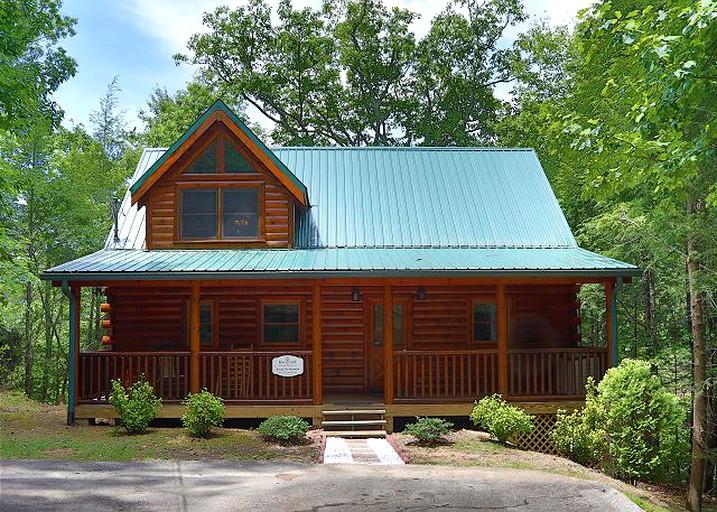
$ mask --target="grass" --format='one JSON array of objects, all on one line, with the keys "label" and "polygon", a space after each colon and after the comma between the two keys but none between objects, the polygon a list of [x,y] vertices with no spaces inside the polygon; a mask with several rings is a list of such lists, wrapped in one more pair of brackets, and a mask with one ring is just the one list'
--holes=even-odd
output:
[{"label": "grass", "polygon": [[[255,430],[216,428],[209,439],[192,439],[182,428],[150,428],[145,434],[129,436],[121,428],[79,425],[70,427],[65,425],[66,407],[43,404],[29,400],[22,393],[0,391],[0,458],[57,459],[81,461],[136,461],[158,459],[270,460],[312,463],[318,459],[318,436],[314,435],[309,444],[301,446],[281,446],[265,442]],[[601,481],[621,491],[645,511],[686,510],[681,506],[684,500],[682,490],[643,486],[635,487],[559,457],[514,449],[488,440],[486,436],[473,431],[461,430],[448,435],[448,441],[433,448],[415,445],[410,436],[398,433],[393,436],[412,464],[497,467],[527,470],[538,470],[573,477]],[[717,512],[711,502],[704,507],[705,511]]]},{"label": "grass", "polygon": [[308,463],[316,460],[318,456],[318,442],[313,442],[304,446],[279,446],[266,443],[255,430],[216,428],[208,439],[192,439],[182,428],[150,428],[145,434],[128,436],[123,429],[115,427],[78,425],[72,427],[65,425],[65,406],[55,406],[43,404],[29,400],[18,392],[0,392],[0,458],[58,459],[82,461],[134,461],[160,459],[279,460]]},{"label": "grass", "polygon": [[[684,511],[684,489],[642,485],[635,486],[612,478],[598,471],[587,468],[561,457],[526,451],[502,445],[488,439],[488,435],[470,430],[459,430],[448,435],[446,442],[430,448],[416,444],[411,436],[399,433],[392,436],[411,463],[439,465],[492,467],[542,471],[577,478],[598,481],[611,486],[624,494],[646,512],[660,512],[672,510]],[[713,512],[717,510],[710,503],[704,505],[703,510]]]}]

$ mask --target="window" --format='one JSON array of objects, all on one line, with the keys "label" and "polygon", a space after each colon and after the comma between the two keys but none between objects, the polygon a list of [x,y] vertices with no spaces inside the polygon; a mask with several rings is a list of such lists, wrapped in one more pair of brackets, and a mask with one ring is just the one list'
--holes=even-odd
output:
[{"label": "window", "polygon": [[254,173],[256,172],[246,158],[230,143],[227,140],[224,145],[224,172],[233,174],[248,173]]},{"label": "window", "polygon": [[[199,329],[200,347],[203,349],[210,349],[217,346],[217,339],[218,331],[216,325],[216,310],[214,302],[210,301],[201,301],[199,307]],[[191,336],[191,306],[188,300],[184,304],[184,308],[185,328],[184,333],[185,345],[189,347]]]},{"label": "window", "polygon": [[[393,342],[394,346],[404,346],[404,309],[403,304],[393,304]],[[383,304],[374,304],[374,309],[373,344],[377,346],[383,344],[384,331]]]},{"label": "window", "polygon": [[261,237],[260,220],[260,211],[261,191],[260,187],[227,187],[214,188],[180,188],[180,225],[179,234],[181,240],[224,240],[257,239]]},{"label": "window", "polygon": [[262,308],[263,336],[262,338],[264,343],[274,343],[297,344],[301,343],[300,328],[300,305],[297,303],[263,303]]},{"label": "window", "polygon": [[215,140],[203,151],[197,159],[193,161],[191,165],[187,169],[184,173],[191,174],[212,174],[217,172],[217,141]]},{"label": "window", "polygon": [[489,302],[473,302],[473,342],[489,342],[497,340],[497,308],[495,303]]},{"label": "window", "polygon": [[210,239],[217,238],[217,189],[183,189],[181,193],[181,239]]},{"label": "window", "polygon": [[185,170],[185,174],[216,174],[227,173],[231,174],[252,173],[257,172],[247,159],[240,152],[229,139],[223,136],[219,136],[210,143],[206,148]]},{"label": "window", "polygon": [[200,346],[214,346],[214,324],[213,303],[201,303],[200,306]]},{"label": "window", "polygon": [[222,190],[222,238],[257,238],[259,234],[259,209],[257,188],[231,188]]}]

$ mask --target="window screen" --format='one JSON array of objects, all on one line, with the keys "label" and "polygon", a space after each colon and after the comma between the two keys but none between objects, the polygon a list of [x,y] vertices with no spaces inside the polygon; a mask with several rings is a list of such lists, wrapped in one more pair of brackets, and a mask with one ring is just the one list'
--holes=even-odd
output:
[{"label": "window screen", "polygon": [[188,174],[208,174],[217,173],[217,143],[215,139],[207,148],[187,169],[184,173]]},{"label": "window screen", "polygon": [[240,154],[228,140],[225,140],[224,146],[225,172],[228,173],[254,173],[255,171],[248,161]]},{"label": "window screen", "polygon": [[259,189],[255,188],[227,188],[222,191],[222,238],[257,238],[259,235]]},{"label": "window screen", "polygon": [[185,189],[181,191],[181,204],[180,237],[183,239],[213,239],[217,237],[217,189]]},{"label": "window screen", "polygon": [[495,303],[474,303],[473,308],[473,341],[497,341],[497,309]]},{"label": "window screen", "polygon": [[299,304],[263,304],[263,341],[267,343],[300,343],[299,307]]}]

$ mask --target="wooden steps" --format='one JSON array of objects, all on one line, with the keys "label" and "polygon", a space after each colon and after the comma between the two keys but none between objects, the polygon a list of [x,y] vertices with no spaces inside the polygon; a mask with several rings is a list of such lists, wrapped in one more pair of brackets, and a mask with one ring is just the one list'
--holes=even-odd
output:
[{"label": "wooden steps", "polygon": [[359,438],[380,437],[384,437],[387,435],[386,430],[383,429],[379,430],[347,430],[343,431],[339,430],[325,430],[323,434],[327,437]]},{"label": "wooden steps", "polygon": [[380,403],[380,407],[367,408],[365,404],[361,406],[349,406],[337,405],[336,408],[328,409],[322,411],[323,418],[322,423],[322,427],[326,436],[332,437],[385,437],[387,421],[385,418],[386,411]]}]

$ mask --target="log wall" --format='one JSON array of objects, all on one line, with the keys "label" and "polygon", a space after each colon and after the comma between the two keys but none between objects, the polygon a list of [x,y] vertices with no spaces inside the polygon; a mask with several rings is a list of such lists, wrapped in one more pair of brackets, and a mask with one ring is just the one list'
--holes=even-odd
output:
[{"label": "log wall", "polygon": [[[274,247],[289,247],[293,244],[294,202],[290,193],[268,170],[245,149],[242,155],[254,165],[256,173],[220,175],[207,175],[183,174],[184,169],[197,154],[190,150],[177,161],[172,168],[153,185],[141,202],[147,209],[146,243],[148,249],[201,248]],[[219,241],[213,243],[180,241],[178,235],[178,220],[179,200],[178,186],[183,185],[191,186],[200,185],[224,184],[234,182],[259,186],[263,187],[263,204],[260,205],[264,216],[264,240],[259,242]],[[238,147],[242,145],[227,129],[213,128],[197,142],[196,147],[202,148],[204,142],[215,135],[219,129],[225,137],[233,139]]]},{"label": "log wall", "polygon": [[[286,285],[265,285],[249,282],[244,286],[202,286],[200,301],[215,304],[217,343],[211,350],[310,350],[312,343],[312,282],[288,281]],[[321,286],[322,312],[323,380],[325,393],[348,393],[363,389],[367,384],[366,375],[369,316],[369,303],[381,300],[382,286],[360,286],[360,301],[352,300],[352,286]],[[189,289],[185,287],[120,287],[108,289],[108,299],[112,305],[113,349],[119,351],[188,350],[187,336]],[[437,351],[494,348],[472,343],[472,299],[495,297],[495,288],[488,286],[425,286],[425,300],[416,300],[416,287],[398,286],[393,289],[393,297],[407,305],[408,327],[405,346],[407,350],[433,350]],[[572,286],[507,287],[507,299],[510,318],[508,339],[510,348],[564,347],[576,345],[577,322],[576,289]],[[301,343],[297,345],[261,344],[261,301],[277,300],[300,301],[301,309]]]}]

